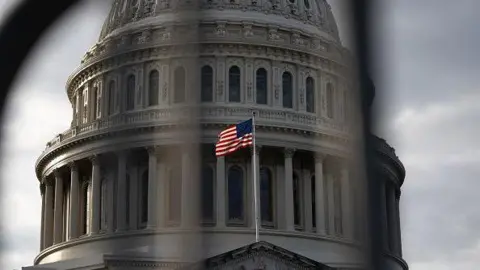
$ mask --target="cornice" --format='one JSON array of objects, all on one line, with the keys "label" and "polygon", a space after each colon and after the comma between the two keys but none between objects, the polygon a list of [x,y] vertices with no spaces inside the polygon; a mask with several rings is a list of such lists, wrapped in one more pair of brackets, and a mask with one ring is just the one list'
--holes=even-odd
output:
[{"label": "cornice", "polygon": [[406,171],[404,166],[395,152],[395,149],[392,147],[383,139],[374,135],[371,135],[371,140],[373,140],[373,144],[375,148],[375,151],[379,154],[378,158],[386,161],[392,165],[398,173],[397,172],[396,177],[399,181],[401,187],[402,186],[406,175]]},{"label": "cornice", "polygon": [[[151,237],[157,235],[179,235],[193,233],[231,234],[236,234],[251,235],[255,231],[250,228],[244,228],[226,227],[221,229],[208,227],[198,227],[194,229],[184,229],[172,227],[168,228],[147,229],[108,233],[103,233],[91,235],[83,235],[78,238],[57,244],[55,244],[41,251],[34,260],[35,264],[37,264],[43,259],[48,256],[64,249],[92,242],[113,240],[121,238],[138,237],[146,236]],[[357,250],[361,249],[361,243],[351,241],[333,236],[326,236],[313,233],[293,231],[269,230],[261,228],[261,234],[267,236],[280,236],[306,239],[314,241],[324,241],[331,244],[334,243]]]}]

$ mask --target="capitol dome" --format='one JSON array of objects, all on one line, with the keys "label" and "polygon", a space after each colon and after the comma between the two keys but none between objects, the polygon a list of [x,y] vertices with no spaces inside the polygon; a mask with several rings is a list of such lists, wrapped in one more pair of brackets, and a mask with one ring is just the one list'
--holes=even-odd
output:
[{"label": "capitol dome", "polygon": [[[361,215],[363,181],[354,168],[354,125],[358,116],[354,101],[356,90],[350,55],[340,42],[336,23],[328,2],[322,0],[115,0],[96,44],[86,53],[79,66],[67,80],[66,88],[72,107],[72,126],[50,141],[36,163],[36,174],[40,182],[42,198],[41,250],[32,269],[134,269],[157,267],[164,269],[196,269],[202,264],[208,269],[357,269],[365,267],[362,236],[365,229],[365,217]],[[386,240],[385,259],[396,269],[408,269],[402,258],[399,213],[400,188],[406,173],[394,151],[385,141],[374,137],[383,193]],[[219,133],[227,127],[250,118],[256,112],[256,151],[246,148],[226,156],[216,157],[214,149]],[[254,167],[258,180],[261,242],[255,242]]]}]

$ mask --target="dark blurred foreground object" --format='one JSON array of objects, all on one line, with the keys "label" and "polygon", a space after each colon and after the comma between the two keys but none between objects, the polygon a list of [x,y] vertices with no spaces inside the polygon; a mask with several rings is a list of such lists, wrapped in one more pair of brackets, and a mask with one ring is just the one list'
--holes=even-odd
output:
[{"label": "dark blurred foreground object", "polygon": [[[85,226],[83,239],[79,238],[80,229],[70,223],[67,231],[63,224],[63,213],[58,209],[63,209],[63,196],[58,196],[63,189],[63,180],[70,180],[65,182],[65,189],[75,187],[69,183],[78,183],[79,177],[93,177],[94,186],[91,191],[85,191],[85,198],[91,196],[89,192],[93,192],[94,200],[94,206],[99,206],[101,197],[100,182],[100,160],[97,155],[87,158],[83,157],[82,162],[68,163],[73,160],[65,160],[51,166],[45,166],[56,154],[80,133],[84,135],[101,127],[100,122],[90,123],[91,115],[87,116],[75,114],[76,119],[68,133],[63,133],[48,145],[47,150],[38,161],[37,172],[42,183],[41,189],[43,201],[42,206],[45,216],[42,215],[42,232],[42,251],[35,262],[54,263],[43,267],[54,269],[58,267],[65,267],[65,261],[57,261],[57,257],[64,258],[71,257],[71,263],[79,265],[93,263],[81,261],[77,258],[85,252],[96,253],[107,253],[123,246],[125,249],[120,253],[112,255],[99,255],[101,263],[105,266],[113,269],[120,266],[138,267],[145,266],[168,266],[173,268],[182,267],[186,263],[165,263],[163,259],[158,261],[147,255],[158,254],[164,256],[167,249],[177,244],[173,241],[168,242],[165,231],[155,229],[156,223],[150,218],[158,214],[152,210],[151,200],[139,199],[140,207],[139,220],[126,219],[126,211],[117,211],[116,217],[124,217],[116,222],[117,229],[129,237],[123,239],[117,235],[113,235],[114,228],[109,226],[115,223],[111,213],[105,221],[101,216],[100,208],[96,208],[91,216],[95,222],[89,224],[86,216],[90,211],[85,211],[80,215],[72,216],[83,216]],[[314,231],[312,224],[306,224],[296,221],[297,217],[292,214],[297,206],[292,204],[279,211],[290,209],[286,212],[292,215],[285,228],[278,228],[273,223],[264,225],[270,229],[262,231],[261,239],[290,246],[290,251],[268,242],[237,246],[235,250],[229,251],[218,249],[222,244],[229,248],[235,246],[232,241],[245,242],[252,231],[247,228],[242,231],[236,227],[236,232],[229,232],[224,225],[219,229],[224,231],[219,241],[208,243],[203,248],[215,254],[206,260],[206,265],[202,263],[190,265],[186,268],[201,268],[230,267],[232,263],[237,263],[238,269],[264,269],[285,262],[280,267],[288,266],[297,268],[316,269],[332,269],[324,264],[298,254],[299,253],[314,255],[315,259],[322,258],[321,254],[323,250],[316,250],[316,245],[312,247],[303,249],[302,243],[308,243],[313,245],[317,242],[332,245],[324,247],[326,251],[334,248],[332,242],[339,247],[354,246],[346,236],[342,229],[335,225],[335,221],[330,221],[329,227],[330,240],[325,240],[322,235],[315,241],[301,240],[314,237],[319,231]],[[363,92],[363,106],[365,119],[366,157],[370,182],[369,189],[370,208],[369,215],[371,248],[370,257],[373,266],[367,269],[407,269],[406,265],[401,258],[401,247],[399,242],[398,211],[398,196],[395,192],[399,189],[404,176],[403,167],[391,148],[382,140],[370,135],[370,129],[369,108],[374,97],[373,85],[368,79],[366,72],[360,72]],[[19,8],[20,12],[14,16],[10,23],[16,23],[14,30],[8,25],[0,36],[0,43],[2,66],[2,71],[8,70],[10,72],[2,72],[1,83],[5,84],[2,88],[2,110],[4,103],[4,98],[13,78],[27,53],[44,30],[71,4],[76,1],[64,1],[47,12],[41,14],[42,20],[35,21],[35,28],[28,23],[45,4],[40,1],[29,1],[27,5],[23,5]],[[148,190],[147,194],[140,192],[142,198],[152,198],[152,176],[156,170],[156,166],[152,166],[157,160],[158,148],[150,148],[142,153],[137,152],[140,161],[148,165],[150,171],[141,175],[142,183],[139,187]],[[366,35],[363,12],[366,6],[366,1],[355,1],[359,6],[355,8],[357,21],[359,39],[365,39]],[[115,168],[119,172],[125,173],[127,161],[126,157],[115,149],[111,149],[105,161],[119,161]],[[284,155],[285,171],[291,173],[294,148],[289,148],[284,151],[273,150]],[[368,57],[363,56],[365,52],[366,44],[359,42],[360,70],[367,70]],[[147,30],[136,35],[135,39],[138,44],[144,44],[150,41],[151,33]],[[221,22],[216,25],[215,33],[221,38],[226,36],[227,29],[226,24]],[[145,235],[149,238],[151,246],[149,250],[145,252],[138,243],[140,238]],[[332,260],[327,263],[341,264],[339,258],[349,256],[338,251],[335,258],[330,258],[323,256],[324,260]],[[146,13],[152,12],[152,1],[140,1],[142,10]],[[269,29],[269,38],[279,41],[278,29]],[[139,230],[129,234],[126,222],[130,224],[137,224]],[[101,36],[106,36],[114,25],[107,22]],[[247,24],[243,28],[246,36],[253,35],[252,26]],[[132,42],[132,36],[120,40],[120,46],[125,46]],[[192,247],[184,246],[184,253],[197,252],[199,247]],[[239,119],[230,119],[221,125],[212,126],[219,130],[231,122],[235,122]],[[396,171],[393,175],[385,175],[381,170],[388,167]],[[166,31],[161,38],[168,41],[175,33]],[[264,128],[263,144],[268,145],[270,137]],[[298,33],[293,35],[295,42],[299,44],[303,42],[301,37]],[[94,52],[86,57],[86,61],[94,62]],[[233,75],[230,79],[240,78],[239,72],[236,78],[236,70],[229,69]],[[182,165],[190,165],[186,162],[188,155],[183,155],[181,161]],[[120,118],[107,123],[111,125],[122,121],[126,118]],[[128,86],[137,86],[133,83],[129,77],[125,80]],[[161,228],[171,231],[167,233],[182,234],[171,228]],[[288,235],[290,240],[281,240],[281,234]],[[126,106],[134,109],[136,104],[127,102]],[[83,143],[83,138],[78,135],[76,143]],[[158,87],[158,82],[154,77],[150,82]],[[282,200],[296,200],[286,196],[278,198]],[[130,208],[129,215],[133,215],[137,208]],[[115,202],[120,204],[125,200],[121,197]],[[116,14],[118,5],[115,5],[112,14]],[[96,52],[104,50],[106,48],[94,48]],[[330,29],[339,39],[334,27]],[[335,269],[346,269],[350,266],[342,266]],[[121,190],[132,190],[123,185]],[[125,251],[134,246],[139,249]],[[268,230],[279,230],[275,233],[269,233]],[[72,77],[79,77],[80,70]],[[174,71],[175,76],[184,73]],[[56,171],[42,168],[58,168]],[[123,179],[123,184],[127,183],[126,178],[118,177]],[[349,268],[355,269],[359,265],[353,265]],[[291,12],[295,15],[297,11],[292,8]],[[285,189],[284,193],[288,193],[293,190]],[[294,240],[295,235],[304,234]],[[96,121],[98,114],[92,114]],[[292,182],[294,177],[286,176]],[[31,36],[24,36],[19,34],[31,34]],[[314,170],[320,171],[316,164]],[[225,160],[223,160],[223,169],[225,169]],[[182,218],[189,217],[182,213]],[[287,75],[284,82],[290,79]],[[74,190],[80,189],[77,184]],[[234,224],[238,227],[245,224]],[[170,226],[179,225],[174,222]],[[138,260],[144,261],[139,265]],[[215,133],[208,135],[215,137]],[[319,155],[316,160],[322,159]],[[174,81],[178,83],[185,80]],[[222,64],[220,68],[226,68]],[[220,206],[225,209],[226,205]],[[301,150],[296,152],[302,154]],[[82,185],[82,196],[84,189]],[[72,233],[74,227],[76,232]],[[262,151],[266,152],[267,147]],[[307,79],[307,89],[309,84]],[[162,85],[162,94],[164,89]]]},{"label": "dark blurred foreground object", "polygon": [[47,8],[44,1],[26,0],[28,1],[15,0],[21,2],[17,7],[12,14],[10,14],[1,26],[0,35],[0,95],[0,109],[3,114],[6,97],[13,81],[19,69],[30,51],[37,41],[48,27],[52,25],[69,7],[78,2],[78,0],[65,0],[59,1]]}]

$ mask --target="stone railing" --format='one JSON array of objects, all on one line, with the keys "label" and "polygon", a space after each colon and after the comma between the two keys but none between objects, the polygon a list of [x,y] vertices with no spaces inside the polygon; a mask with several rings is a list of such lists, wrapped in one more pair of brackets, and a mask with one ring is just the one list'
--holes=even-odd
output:
[{"label": "stone railing", "polygon": [[82,135],[94,134],[96,132],[128,129],[145,126],[162,126],[183,123],[188,120],[197,120],[202,123],[229,124],[236,123],[250,118],[255,111],[257,125],[269,127],[290,128],[330,135],[342,138],[348,138],[349,131],[346,125],[334,122],[331,120],[309,113],[292,111],[288,111],[283,109],[258,109],[246,106],[242,107],[220,106],[216,105],[212,106],[205,105],[200,107],[189,107],[183,106],[163,108],[148,109],[119,114],[106,118],[98,120],[72,128],[56,136],[54,139],[47,143],[44,153],[61,144]]}]

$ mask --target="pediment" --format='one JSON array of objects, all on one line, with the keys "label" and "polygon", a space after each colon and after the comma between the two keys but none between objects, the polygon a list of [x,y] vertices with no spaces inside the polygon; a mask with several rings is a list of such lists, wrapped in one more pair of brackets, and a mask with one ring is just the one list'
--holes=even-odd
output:
[{"label": "pediment", "polygon": [[224,270],[292,270],[309,269],[324,270],[335,269],[328,266],[274,245],[267,242],[259,242],[218,255],[210,258],[201,263],[196,264],[182,269],[189,270],[202,270],[207,269]]}]

